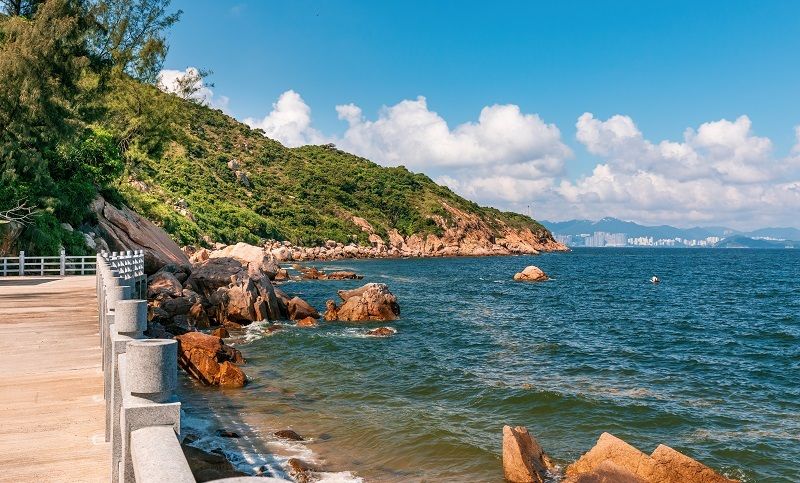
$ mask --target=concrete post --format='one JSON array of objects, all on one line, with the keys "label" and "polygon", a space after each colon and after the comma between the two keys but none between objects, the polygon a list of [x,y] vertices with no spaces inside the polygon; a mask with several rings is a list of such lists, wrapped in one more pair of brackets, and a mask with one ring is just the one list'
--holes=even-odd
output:
[{"label": "concrete post", "polygon": [[131,448],[131,433],[139,429],[154,426],[171,426],[175,435],[180,434],[180,402],[172,402],[174,397],[173,393],[177,383],[177,341],[164,339],[143,339],[128,342],[126,353],[119,356],[119,370],[123,402],[120,419],[122,454],[120,481],[133,482],[137,479],[134,470]]},{"label": "concrete post", "polygon": [[24,268],[25,252],[21,250],[19,253],[19,263],[18,268],[19,272],[19,276],[23,276],[24,274]]},{"label": "concrete post", "polygon": [[64,276],[65,274],[65,265],[66,261],[65,250],[61,248],[60,255],[60,276]]}]

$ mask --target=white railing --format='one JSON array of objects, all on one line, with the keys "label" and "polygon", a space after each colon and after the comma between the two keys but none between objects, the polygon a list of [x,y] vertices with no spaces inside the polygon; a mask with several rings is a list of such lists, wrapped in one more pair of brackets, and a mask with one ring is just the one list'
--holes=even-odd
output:
[{"label": "white railing", "polygon": [[[177,383],[177,341],[173,339],[147,339],[143,333],[147,327],[146,276],[144,272],[144,256],[141,252],[103,253],[97,255],[97,294],[104,379],[104,396],[106,404],[106,440],[111,443],[112,483],[195,483],[194,478],[180,446],[180,404],[174,394]],[[222,482],[279,483],[283,481],[271,478],[242,477],[215,481]]]},{"label": "white railing", "polygon": [[62,249],[60,256],[42,256],[34,257],[26,256],[25,252],[21,250],[18,257],[0,257],[0,276],[49,276],[87,275],[96,274],[96,256],[67,256]]}]

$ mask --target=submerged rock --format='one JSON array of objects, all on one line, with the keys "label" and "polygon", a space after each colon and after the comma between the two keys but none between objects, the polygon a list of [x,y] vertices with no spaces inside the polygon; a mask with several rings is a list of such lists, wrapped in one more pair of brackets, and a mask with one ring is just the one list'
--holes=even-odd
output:
[{"label": "submerged rock", "polygon": [[326,309],[325,320],[358,321],[380,320],[385,321],[397,319],[400,313],[400,309],[395,296],[389,290],[387,284],[375,283],[369,283],[359,288],[351,290],[341,290],[337,293],[344,302],[339,308],[333,301],[326,302]]},{"label": "submerged rock", "polygon": [[367,331],[366,335],[376,337],[387,337],[393,335],[397,332],[396,329],[389,327],[381,327]]},{"label": "submerged rock", "polygon": [[507,481],[514,483],[543,483],[554,466],[537,441],[529,433],[524,426],[511,427],[506,425],[503,429],[503,439],[502,456],[504,476]]},{"label": "submerged rock", "polygon": [[280,430],[273,433],[276,437],[293,441],[304,441],[304,438],[294,431],[290,429]]},{"label": "submerged rock", "polygon": [[514,274],[514,281],[545,281],[549,279],[547,275],[539,268],[535,266],[528,266],[521,272]]},{"label": "submerged rock", "polygon": [[309,316],[297,321],[297,326],[300,327],[310,328],[317,327],[317,319],[314,318]]}]

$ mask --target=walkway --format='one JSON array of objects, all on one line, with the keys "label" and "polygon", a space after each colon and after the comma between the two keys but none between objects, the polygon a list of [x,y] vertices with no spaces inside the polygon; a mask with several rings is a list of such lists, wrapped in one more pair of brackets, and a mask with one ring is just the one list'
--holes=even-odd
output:
[{"label": "walkway", "polygon": [[110,480],[110,446],[104,440],[103,376],[101,370],[101,354],[96,305],[94,276],[75,276],[62,279],[25,277],[16,279],[0,277],[0,363],[4,375],[0,379],[0,482],[105,482]]}]

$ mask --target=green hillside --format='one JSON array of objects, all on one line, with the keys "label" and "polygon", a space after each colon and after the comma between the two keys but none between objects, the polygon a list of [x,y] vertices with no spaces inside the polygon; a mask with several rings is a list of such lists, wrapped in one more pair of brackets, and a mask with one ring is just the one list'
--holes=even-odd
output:
[{"label": "green hillside", "polygon": [[[307,246],[323,243],[327,238],[346,243],[356,238],[365,244],[367,235],[352,222],[353,215],[365,218],[382,237],[393,227],[406,236],[416,233],[436,233],[441,230],[430,217],[435,214],[448,219],[449,213],[443,208],[442,201],[467,212],[479,214],[491,227],[501,222],[516,228],[530,227],[537,234],[547,230],[529,217],[480,206],[459,196],[422,174],[415,174],[402,167],[388,168],[337,149],[333,146],[308,146],[290,149],[220,112],[159,91],[149,86],[137,85],[159,104],[171,103],[175,118],[172,137],[157,156],[129,151],[126,171],[116,186],[123,200],[139,212],[160,224],[182,244],[199,243],[204,239],[232,243],[239,241],[257,242],[261,239],[287,240]],[[229,162],[237,163],[249,182],[249,186],[239,182]]]},{"label": "green hillside", "polygon": [[162,227],[181,245],[244,242],[257,243],[265,239],[288,240],[299,245],[316,245],[328,240],[366,243],[368,235],[353,223],[353,215],[366,219],[383,238],[394,227],[403,235],[440,233],[453,216],[442,203],[468,215],[475,215],[497,235],[509,228],[529,228],[539,240],[550,240],[549,231],[528,217],[482,207],[460,197],[426,177],[401,168],[386,168],[326,145],[289,149],[226,115],[191,100],[198,84],[187,79],[180,96],[163,92],[154,85],[167,51],[165,31],[180,18],[180,11],[170,13],[168,0],[95,0],[88,2],[65,0],[22,0],[0,4],[0,220],[24,225],[0,234],[0,247],[22,249],[31,254],[53,255],[63,246],[71,253],[89,252],[79,230],[90,231],[96,220],[88,207],[98,193],[116,205],[127,204]]}]

